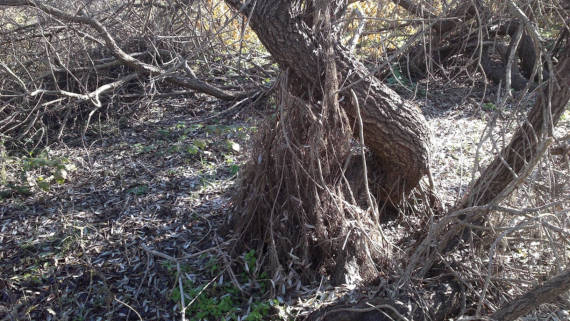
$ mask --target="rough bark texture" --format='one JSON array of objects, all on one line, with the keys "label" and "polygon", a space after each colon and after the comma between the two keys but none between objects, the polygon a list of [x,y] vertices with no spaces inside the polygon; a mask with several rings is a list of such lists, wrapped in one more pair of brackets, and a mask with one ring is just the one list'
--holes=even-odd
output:
[{"label": "rough bark texture", "polygon": [[[366,68],[359,62],[344,48],[336,45],[335,50],[340,84],[347,85],[358,83],[352,86],[358,98],[364,123],[364,133],[365,143],[374,153],[379,161],[378,168],[382,169],[383,174],[381,178],[385,187],[385,194],[379,197],[397,203],[417,184],[422,176],[427,173],[429,162],[429,131],[421,111],[417,106],[405,101],[395,92],[369,74]],[[323,49],[322,45],[313,34],[300,12],[291,2],[283,1],[258,1],[253,12],[247,7],[242,9],[251,19],[250,24],[264,45],[281,67],[290,69],[299,79],[296,92],[305,92],[309,95],[319,96],[323,71],[320,56]],[[349,93],[341,89],[341,106],[352,119],[356,118],[356,110],[351,102]],[[235,8],[241,9],[237,1],[226,1]]]},{"label": "rough bark texture", "polygon": [[500,321],[511,321],[525,315],[542,304],[552,302],[560,295],[570,290],[570,270],[568,270],[549,280],[542,285],[537,287],[520,297],[516,299],[494,313],[491,317],[492,319]]},{"label": "rough bark texture", "polygon": [[[503,23],[498,27],[491,24],[489,18],[493,16],[480,1],[463,1],[446,15],[448,19],[443,19],[432,25],[429,52],[422,43],[410,51],[409,60],[409,69],[415,74],[424,75],[426,71],[426,61],[433,59],[439,64],[446,64],[446,60],[457,54],[472,56],[480,40],[491,42],[496,41],[491,36],[504,36],[509,35],[512,39],[520,23],[514,20]],[[537,57],[532,38],[524,31],[515,55],[520,59],[520,72],[515,58],[511,80],[513,89],[520,90],[525,87],[532,73]],[[496,83],[505,82],[505,71],[506,59],[496,62],[489,59],[488,48],[496,45],[485,44],[481,60],[482,65],[487,77]],[[437,20],[439,17],[428,10],[408,0],[392,1],[414,15],[428,19]],[[479,39],[480,35],[473,31],[471,25],[465,22],[474,19],[486,29],[484,39]],[[543,77],[547,79],[547,71]]]},{"label": "rough bark texture", "polygon": [[[498,61],[493,61],[489,55],[488,49],[487,47],[483,49],[481,57],[481,64],[485,73],[487,78],[492,80],[496,84],[502,83],[504,86],[506,78],[506,63],[502,59]],[[521,75],[515,63],[512,67],[511,72],[511,88],[516,90],[520,90],[524,89],[527,84],[527,80]]]},{"label": "rough bark texture", "polygon": [[[510,142],[500,153],[482,172],[469,191],[456,206],[457,209],[480,206],[497,203],[506,198],[513,189],[514,185],[507,192],[506,190],[509,185],[519,181],[518,176],[529,173],[533,166],[532,161],[537,161],[537,153],[540,153],[547,137],[551,135],[551,131],[558,122],[570,99],[570,50],[566,49],[559,63],[555,66],[554,79],[549,79],[546,88],[543,88],[534,106],[528,114],[527,119],[518,129],[513,136]],[[458,240],[464,229],[463,224],[455,224],[441,237],[438,246],[440,252],[449,252],[458,244]],[[471,223],[482,224],[486,221],[484,215],[489,211],[484,211],[465,220]],[[431,267],[431,263],[426,263],[423,268],[424,272]],[[552,96],[549,104],[549,93],[552,89]],[[547,116],[552,122],[545,121]]]},{"label": "rough bark texture", "polygon": [[[422,43],[418,44],[410,50],[409,58],[409,62],[401,62],[401,65],[407,66],[413,74],[425,75],[427,67],[426,62],[430,59],[434,59],[438,64],[442,64],[447,58],[460,51],[468,49],[464,44],[470,42],[474,35],[470,30],[470,26],[464,22],[477,16],[477,10],[475,10],[475,4],[478,8],[482,7],[480,1],[463,1],[457,5],[457,7],[447,13],[447,17],[452,19],[440,19],[437,23],[433,24],[431,28],[429,49]],[[394,0],[393,3],[405,9],[410,13],[424,19],[438,20],[438,16],[424,7],[424,3],[417,4],[409,0],[404,1],[398,0]]]},{"label": "rough bark texture", "polygon": [[376,298],[372,300],[365,300],[364,302],[349,304],[334,304],[331,306],[321,308],[313,312],[304,319],[304,321],[381,321],[398,320],[398,315],[395,313],[400,313],[405,314],[405,312],[398,310],[404,310],[402,307],[394,308],[398,305],[393,301],[388,299]]},{"label": "rough bark texture", "polygon": [[[530,78],[537,58],[534,45],[532,39],[529,35],[528,32],[524,31],[519,45],[517,49],[517,54],[520,59],[521,71],[526,78]],[[516,21],[512,21],[500,28],[502,33],[508,34],[512,38],[515,34],[516,30],[520,24]]]},{"label": "rough bark texture", "polygon": [[[462,298],[462,294],[458,286],[451,282],[441,280],[439,284],[432,285],[422,291],[413,293],[401,294],[397,299],[379,296],[362,299],[358,302],[353,302],[352,295],[341,297],[334,303],[328,306],[320,307],[309,314],[303,321],[381,321],[404,320],[422,321],[426,320],[450,320],[455,319],[461,310]],[[421,305],[429,302],[429,309],[422,308]]]},{"label": "rough bark texture", "polygon": [[[335,43],[330,18],[335,16],[342,1],[325,1],[325,10],[319,7],[317,16],[312,6],[322,2],[278,0],[259,0],[243,6],[238,1],[226,0],[227,3],[250,18],[250,26],[284,72],[280,78],[277,99],[278,115],[267,123],[257,136],[258,141],[252,152],[252,159],[241,173],[240,189],[234,199],[237,217],[231,226],[240,234],[238,242],[248,247],[262,247],[267,250],[274,282],[278,283],[284,280],[280,271],[301,275],[302,280],[318,281],[319,274],[329,274],[333,283],[360,283],[370,281],[382,273],[377,268],[389,266],[390,244],[386,243],[378,225],[377,208],[370,197],[365,205],[355,201],[358,196],[347,192],[349,183],[344,176],[345,163],[350,165],[351,135],[359,138],[361,128],[364,144],[372,154],[374,175],[360,174],[372,178],[376,200],[397,204],[418,184],[421,177],[428,172],[429,158],[429,131],[421,111],[417,106],[405,101],[396,93],[378,80],[343,47]],[[359,108],[363,126],[355,125]]]}]

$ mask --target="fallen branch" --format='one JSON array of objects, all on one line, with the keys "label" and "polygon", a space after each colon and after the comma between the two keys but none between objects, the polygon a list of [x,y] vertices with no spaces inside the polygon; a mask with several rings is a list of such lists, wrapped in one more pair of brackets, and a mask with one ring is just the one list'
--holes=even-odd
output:
[{"label": "fallen branch", "polygon": [[570,290],[570,269],[549,280],[542,285],[536,287],[520,297],[511,302],[493,314],[490,318],[500,321],[511,321],[525,315],[542,304],[554,301],[556,297]]},{"label": "fallen branch", "polygon": [[89,93],[85,94],[80,94],[66,91],[62,90],[47,90],[39,89],[34,91],[30,93],[31,98],[38,95],[48,94],[55,95],[61,95],[86,101],[88,100],[92,101],[95,106],[99,108],[102,107],[99,97],[104,93],[111,90],[115,89],[123,85],[129,81],[136,78],[138,75],[138,73],[132,73],[115,81],[101,86],[95,90]]},{"label": "fallen branch", "polygon": [[76,23],[89,26],[97,31],[104,40],[106,46],[116,58],[124,64],[142,74],[146,74],[152,76],[160,76],[164,80],[180,86],[213,96],[220,99],[227,100],[232,100],[239,99],[250,96],[257,91],[247,91],[233,92],[221,89],[196,78],[192,77],[190,78],[182,76],[183,73],[177,73],[165,70],[157,66],[146,63],[128,54],[120,48],[105,26],[98,20],[79,12],[73,15],[38,1],[28,0],[0,0],[0,6],[28,6],[37,8],[45,13],[58,18],[67,22]]}]

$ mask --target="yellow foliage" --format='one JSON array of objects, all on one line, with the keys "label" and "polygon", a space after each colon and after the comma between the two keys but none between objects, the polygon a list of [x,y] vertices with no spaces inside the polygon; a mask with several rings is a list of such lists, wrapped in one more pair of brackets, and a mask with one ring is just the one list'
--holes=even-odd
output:
[{"label": "yellow foliage", "polygon": [[[360,42],[359,53],[373,58],[382,56],[385,49],[389,50],[394,49],[402,44],[403,41],[407,36],[416,32],[417,28],[412,25],[398,26],[406,23],[406,19],[412,18],[406,11],[388,0],[382,0],[380,1],[365,1],[353,3],[349,8],[349,12],[358,8],[367,18],[365,27]],[[347,33],[345,38],[350,38],[358,27],[359,19],[354,19],[346,28]]]},{"label": "yellow foliage", "polygon": [[237,14],[228,7],[223,0],[204,0],[205,6],[203,9],[208,13],[210,20],[203,18],[202,23],[198,25],[202,30],[205,35],[215,35],[221,39],[226,46],[237,50],[240,46],[240,41],[242,41],[242,50],[247,51],[249,47],[253,46],[258,49],[261,45],[255,33],[249,28],[247,28],[247,18]]}]

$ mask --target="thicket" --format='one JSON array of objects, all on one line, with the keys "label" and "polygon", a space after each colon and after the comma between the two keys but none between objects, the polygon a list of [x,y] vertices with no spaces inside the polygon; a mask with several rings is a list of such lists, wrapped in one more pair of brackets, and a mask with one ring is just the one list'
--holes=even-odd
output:
[{"label": "thicket", "polygon": [[[567,2],[561,1],[347,1],[126,1],[50,1],[0,0],[0,141],[3,156],[26,152],[31,158],[51,142],[64,139],[69,131],[84,133],[99,123],[116,119],[127,122],[160,99],[173,96],[212,97],[227,103],[227,110],[276,101],[276,112],[259,132],[250,159],[240,175],[232,226],[237,237],[234,249],[255,249],[271,278],[274,291],[297,283],[312,284],[325,276],[335,283],[379,286],[379,295],[359,305],[325,307],[308,316],[308,320],[333,320],[362,318],[441,319],[463,316],[512,320],[542,304],[564,299],[570,283],[568,233],[568,131],[555,127],[565,112],[570,96],[570,35]],[[466,87],[480,93],[477,104],[494,112],[477,148],[488,143],[491,162],[474,166],[469,189],[456,204],[441,204],[431,176],[429,129],[414,100],[429,99],[432,85],[443,87]],[[498,249],[528,255],[537,250],[537,241],[546,259],[523,268],[496,261]],[[520,192],[531,185],[530,176],[549,188],[548,198]],[[517,280],[532,282],[538,278],[551,279],[532,291]],[[382,217],[396,216],[407,228],[390,227]],[[495,124],[504,116],[510,131],[497,131]],[[52,165],[61,172],[64,163]]]}]

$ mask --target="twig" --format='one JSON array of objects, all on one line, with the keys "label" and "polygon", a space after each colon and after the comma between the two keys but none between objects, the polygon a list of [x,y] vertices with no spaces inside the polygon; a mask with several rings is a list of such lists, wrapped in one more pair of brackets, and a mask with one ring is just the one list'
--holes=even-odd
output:
[{"label": "twig", "polygon": [[253,92],[244,91],[236,92],[231,92],[214,86],[201,80],[182,76],[183,73],[177,73],[165,70],[160,67],[146,63],[130,55],[120,48],[114,38],[104,25],[97,19],[81,14],[71,14],[39,1],[31,0],[9,0],[7,1],[0,1],[0,6],[29,6],[34,7],[48,14],[63,20],[88,26],[96,30],[104,40],[106,46],[116,58],[124,64],[140,73],[153,76],[158,76],[174,84],[198,91],[215,97],[220,99],[229,100],[242,99],[240,98],[251,96]]},{"label": "twig", "polygon": [[94,105],[98,108],[102,107],[99,96],[105,92],[119,87],[138,76],[138,73],[132,73],[115,81],[104,85],[91,92],[87,94],[80,94],[72,92],[61,90],[50,90],[38,89],[30,93],[30,96],[33,97],[42,94],[54,94],[61,95],[82,100],[91,100]]},{"label": "twig", "polygon": [[[190,307],[200,296],[217,278],[225,272],[225,270],[223,270],[215,277],[206,284],[194,297],[186,306],[182,306],[184,311]],[[182,298],[184,295],[184,294],[182,291],[181,294]]]},{"label": "twig", "polygon": [[139,320],[143,321],[143,319],[140,314],[139,314],[137,310],[136,310],[128,304],[122,301],[116,297],[114,297],[114,301],[115,300],[120,303],[124,305],[134,312],[137,316],[138,316]]},{"label": "twig", "polygon": [[359,129],[359,136],[361,148],[361,152],[363,171],[364,185],[367,198],[367,202],[370,209],[373,213],[375,222],[379,227],[378,218],[378,214],[377,209],[372,199],[369,187],[368,177],[368,173],[364,148],[365,147],[363,129],[364,128],[359,105],[358,99],[353,89],[350,90],[352,96],[353,102],[355,106]]},{"label": "twig", "polygon": [[182,275],[179,260],[173,257],[168,255],[149,248],[145,245],[141,243],[141,248],[149,253],[159,257],[172,261],[176,263],[177,273],[178,284],[180,293],[181,309],[181,320],[184,321],[186,320],[185,316],[185,312],[186,308],[185,307],[184,290],[182,282]]}]

